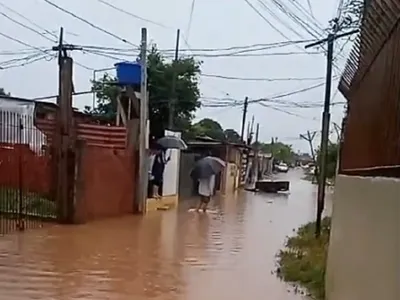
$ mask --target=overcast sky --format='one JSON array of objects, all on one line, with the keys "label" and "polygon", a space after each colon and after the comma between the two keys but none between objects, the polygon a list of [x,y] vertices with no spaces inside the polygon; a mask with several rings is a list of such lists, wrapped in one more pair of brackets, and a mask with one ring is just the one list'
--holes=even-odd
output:
[{"label": "overcast sky", "polygon": [[[223,48],[288,41],[273,28],[243,0],[196,0],[191,18],[192,0],[171,0],[167,1],[153,0],[108,0],[112,4],[141,17],[160,23],[161,26],[137,19],[112,9],[96,0],[50,0],[54,3],[80,16],[94,24],[134,44],[139,44],[141,27],[148,27],[149,41],[155,42],[161,50],[174,48],[176,29],[180,28],[186,41],[180,42],[183,49]],[[204,61],[202,73],[245,78],[314,78],[324,77],[326,72],[326,58],[324,54],[300,54],[304,45],[290,46],[271,49],[258,53],[295,53],[286,55],[253,56],[198,58]],[[66,39],[69,43],[120,48],[129,48],[128,44],[106,34],[49,5],[43,0],[0,0],[0,11],[10,17],[33,28],[38,29],[19,16],[4,7],[1,2],[47,30],[57,33],[61,25],[67,30]],[[292,144],[296,150],[308,151],[307,143],[299,139],[299,133],[320,129],[321,107],[305,108],[265,102],[272,107],[266,107],[254,102],[249,107],[249,118],[254,115],[256,122],[260,122],[260,140],[270,141],[271,137],[277,137],[282,141]],[[278,9],[274,2],[282,3],[307,24],[319,32],[319,37],[323,34],[305,15],[313,15],[322,28],[327,28],[329,20],[336,15],[339,0],[284,0],[249,0],[269,22],[292,41],[316,38]],[[220,98],[228,97],[240,100],[247,96],[251,99],[268,98],[319,84],[324,80],[258,81],[231,80],[201,77],[201,92],[203,97]],[[58,88],[57,61],[42,60],[24,66],[0,70],[0,85],[14,96],[32,98],[56,94]],[[34,47],[52,47],[52,42],[0,15],[0,33],[6,34]],[[242,111],[240,107],[224,108],[203,108],[198,111],[196,118],[210,117],[218,121],[225,128],[232,128],[240,132]],[[77,51],[71,54],[76,61],[92,69],[111,68],[117,60]],[[313,103],[322,105],[324,94],[324,85],[307,91],[279,99],[286,103]],[[30,48],[0,36],[0,63],[15,58],[25,57],[27,53],[11,56],[5,52]],[[89,90],[93,71],[75,65],[74,80],[76,91]],[[335,74],[340,74],[351,45],[342,39],[336,46],[336,54],[345,45],[336,62],[338,69],[334,70]],[[81,108],[92,103],[92,95],[74,97],[74,106]],[[332,109],[332,121],[341,123],[343,105],[335,105]],[[344,102],[343,96],[336,92],[337,79],[333,86],[333,102]],[[311,49],[307,52],[319,53],[322,49]],[[304,7],[302,14],[298,7]],[[266,8],[273,12],[273,17]]]}]

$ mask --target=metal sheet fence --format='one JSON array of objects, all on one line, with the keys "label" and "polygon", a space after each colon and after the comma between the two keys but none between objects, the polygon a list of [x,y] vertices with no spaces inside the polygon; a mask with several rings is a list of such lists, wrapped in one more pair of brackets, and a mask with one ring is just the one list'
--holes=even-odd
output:
[{"label": "metal sheet fence", "polygon": [[53,221],[56,217],[56,213],[55,204],[52,197],[51,187],[52,171],[51,156],[46,149],[48,145],[46,135],[35,126],[33,116],[21,113],[6,111],[0,111],[0,234],[4,234],[17,229],[23,230],[27,228],[42,227],[45,221]]},{"label": "metal sheet fence", "polygon": [[359,35],[352,50],[342,77],[339,87],[341,91],[348,100],[348,113],[344,128],[344,138],[341,150],[341,161],[340,172],[358,175],[365,175],[400,176],[400,105],[399,101],[400,89],[400,29],[399,25],[400,13],[400,4],[398,0],[384,0],[380,1],[374,0],[367,9]]},{"label": "metal sheet fence", "polygon": [[[90,124],[78,123],[76,127],[76,134],[78,139],[85,141],[85,144],[89,146],[97,146],[107,148],[118,149],[122,150],[126,148],[127,142],[127,131],[125,127],[110,126],[100,125],[94,125]],[[37,128],[41,130],[41,132],[45,133],[48,142],[52,141],[55,130],[55,120],[37,119],[36,124]]]}]

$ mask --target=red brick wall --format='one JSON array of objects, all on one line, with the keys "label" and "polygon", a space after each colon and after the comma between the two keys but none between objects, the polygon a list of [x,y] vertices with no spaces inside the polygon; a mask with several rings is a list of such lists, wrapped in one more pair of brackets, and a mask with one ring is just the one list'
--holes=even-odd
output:
[{"label": "red brick wall", "polygon": [[[78,122],[76,129],[77,140],[82,141],[82,149],[75,149],[81,152],[76,156],[79,157],[79,177],[76,186],[76,194],[75,219],[79,222],[84,222],[107,217],[112,217],[132,213],[134,208],[135,186],[135,163],[137,155],[133,155],[133,149],[127,149],[127,132],[125,127],[87,124]],[[46,134],[47,138],[51,142],[55,127],[54,120],[46,120],[40,119],[36,121],[36,125],[42,132]]]},{"label": "red brick wall", "polygon": [[133,213],[134,209],[135,185],[135,169],[136,155],[133,155],[131,149],[127,150],[127,133],[124,127],[84,124],[78,124],[77,129],[77,135],[79,140],[83,141],[83,147],[79,162],[80,178],[81,184],[77,184],[80,190],[77,193],[79,200],[76,208],[77,218],[84,222],[102,218],[119,216],[126,214]]},{"label": "red brick wall", "polygon": [[107,217],[113,217],[133,213],[135,191],[134,176],[134,159],[126,153],[126,150],[113,149],[99,146],[84,145],[81,156],[80,175],[82,182],[80,186],[80,191],[77,191],[79,198],[78,204],[76,208],[77,218],[84,222]]},{"label": "red brick wall", "polygon": [[51,168],[49,156],[39,155],[30,150],[29,145],[17,144],[12,145],[6,144],[0,144],[0,187],[6,187],[18,189],[21,181],[24,191],[29,192],[34,192],[44,195],[49,194],[51,185]]}]

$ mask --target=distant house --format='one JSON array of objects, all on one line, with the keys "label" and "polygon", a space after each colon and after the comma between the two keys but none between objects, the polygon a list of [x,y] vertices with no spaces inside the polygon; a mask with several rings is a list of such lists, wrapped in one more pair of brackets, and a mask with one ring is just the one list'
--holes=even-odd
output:
[{"label": "distant house", "polygon": [[40,151],[42,146],[46,141],[46,137],[39,129],[34,126],[34,122],[36,105],[34,101],[19,98],[4,96],[0,96],[0,144],[28,144],[31,150],[36,152]]},{"label": "distant house", "polygon": [[250,147],[240,143],[231,143],[210,138],[206,136],[201,136],[187,142],[188,149],[181,153],[180,168],[180,174],[179,193],[180,197],[186,198],[195,194],[197,183],[192,180],[190,173],[196,161],[202,157],[210,155],[213,156],[218,157],[227,162],[227,166],[222,174],[219,174],[216,179],[216,191],[223,193],[227,191],[233,190],[238,187],[240,183],[239,180],[242,161],[241,160],[244,150]]},{"label": "distant house", "polygon": [[[40,121],[47,120],[54,120],[56,115],[57,108],[57,104],[48,102],[41,102],[28,99],[6,96],[0,96],[0,144],[28,144],[31,150],[37,153],[41,152],[48,141],[49,133]],[[74,110],[74,117],[78,122],[87,123],[95,122],[94,118],[84,113]]]}]

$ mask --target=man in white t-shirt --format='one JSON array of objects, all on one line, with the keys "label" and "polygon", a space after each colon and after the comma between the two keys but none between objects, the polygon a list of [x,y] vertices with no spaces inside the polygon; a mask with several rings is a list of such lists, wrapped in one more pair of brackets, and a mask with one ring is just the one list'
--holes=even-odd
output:
[{"label": "man in white t-shirt", "polygon": [[214,193],[215,183],[215,175],[203,179],[199,179],[199,183],[198,192],[200,196],[200,200],[199,204],[197,208],[197,211],[203,210],[203,212],[206,212],[209,203]]}]

